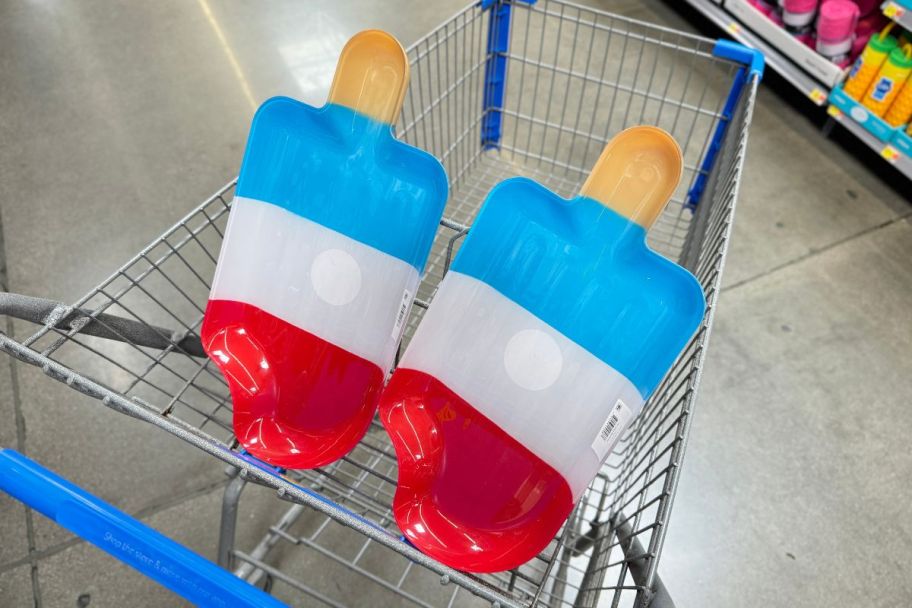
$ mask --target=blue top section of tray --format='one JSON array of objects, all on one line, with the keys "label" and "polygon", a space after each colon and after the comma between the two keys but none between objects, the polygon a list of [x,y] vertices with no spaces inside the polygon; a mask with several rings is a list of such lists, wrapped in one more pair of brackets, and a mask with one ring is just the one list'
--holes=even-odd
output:
[{"label": "blue top section of tray", "polygon": [[409,263],[422,272],[447,199],[447,179],[443,167],[432,155],[394,139],[391,125],[379,122],[343,106],[330,103],[319,109],[283,96],[265,101],[254,116],[236,191],[237,195],[273,204]]},{"label": "blue top section of tray", "polygon": [[647,248],[644,229],[592,199],[580,196],[567,201],[527,178],[514,178],[501,183],[490,192],[451,269],[481,280],[527,310],[630,379],[646,399],[651,394],[698,327],[705,313],[705,298],[700,284],[689,272]]}]

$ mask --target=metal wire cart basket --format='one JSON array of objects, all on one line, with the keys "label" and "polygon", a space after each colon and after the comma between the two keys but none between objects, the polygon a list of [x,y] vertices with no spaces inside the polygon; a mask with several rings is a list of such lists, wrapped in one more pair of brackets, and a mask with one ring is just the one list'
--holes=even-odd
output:
[{"label": "metal wire cart basket", "polygon": [[[0,312],[41,324],[37,332],[20,342],[0,335],[0,348],[113,409],[176,436],[227,464],[232,478],[224,493],[217,562],[289,603],[311,605],[527,606],[572,607],[673,605],[657,573],[687,439],[730,235],[753,105],[762,70],[762,56],[733,43],[706,39],[558,1],[485,0],[466,8],[409,48],[411,84],[397,132],[399,137],[438,156],[449,174],[451,195],[405,337],[407,342],[489,190],[499,181],[518,174],[532,177],[563,196],[575,195],[606,141],[619,131],[636,124],[655,124],[674,134],[685,155],[684,178],[671,203],[649,233],[650,246],[693,271],[703,285],[709,306],[702,326],[554,540],[536,559],[513,571],[477,576],[455,571],[420,553],[399,536],[390,508],[397,477],[395,454],[378,421],[349,456],[321,470],[279,471],[240,452],[232,434],[232,407],[226,383],[202,351],[198,334],[233,194],[233,181],[212,196],[73,305],[3,293]],[[262,528],[262,541],[249,547],[235,544],[239,499],[248,483],[264,485],[289,504],[277,522],[255,513],[243,523]]]}]

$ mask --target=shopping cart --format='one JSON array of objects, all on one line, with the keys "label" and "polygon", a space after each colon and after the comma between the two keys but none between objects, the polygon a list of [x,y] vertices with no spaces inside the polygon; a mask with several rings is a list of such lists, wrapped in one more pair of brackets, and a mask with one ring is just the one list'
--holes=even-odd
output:
[{"label": "shopping cart", "polygon": [[[704,286],[708,307],[703,324],[555,538],[538,557],[513,571],[476,576],[450,569],[421,553],[398,534],[390,507],[397,477],[394,452],[378,421],[345,459],[318,470],[282,472],[243,453],[232,436],[230,399],[226,384],[201,349],[198,334],[234,189],[231,181],[72,306],[6,293],[0,300],[0,312],[42,325],[35,333],[19,341],[0,335],[1,349],[116,411],[168,432],[227,464],[231,479],[224,492],[217,563],[291,603],[444,606],[469,605],[574,607],[672,605],[657,572],[680,471],[730,235],[752,109],[763,66],[762,55],[737,44],[706,39],[555,0],[484,0],[468,7],[410,47],[412,81],[397,130],[400,138],[436,154],[449,173],[451,194],[404,339],[408,341],[468,230],[483,198],[498,181],[517,175],[530,176],[564,196],[575,194],[608,138],[636,123],[658,125],[674,135],[684,151],[684,178],[671,203],[649,233],[650,246],[691,270]],[[289,505],[277,521],[252,514],[265,533],[259,543],[240,547],[235,541],[240,496],[250,483],[264,485]]]}]

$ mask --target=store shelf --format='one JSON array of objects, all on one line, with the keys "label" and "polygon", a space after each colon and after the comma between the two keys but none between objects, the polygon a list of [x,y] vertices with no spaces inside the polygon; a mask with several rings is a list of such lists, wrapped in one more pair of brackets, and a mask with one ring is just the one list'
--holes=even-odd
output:
[{"label": "store shelf", "polygon": [[899,3],[892,1],[886,1],[881,7],[884,14],[889,18],[908,30],[912,31],[912,9],[903,7]]},{"label": "store shelf", "polygon": [[758,49],[764,54],[767,64],[797,89],[803,93],[817,105],[822,107],[826,103],[828,87],[811,76],[797,65],[794,61],[772,45],[740,24],[735,18],[722,7],[710,0],[686,0],[686,2],[728,33],[731,37],[745,45]]},{"label": "store shelf", "polygon": [[912,179],[912,158],[900,152],[893,146],[888,143],[884,143],[839,109],[834,106],[828,106],[828,113],[832,118],[887,161],[898,169],[907,178]]},{"label": "store shelf", "polygon": [[[806,57],[790,56],[783,50],[747,28],[729,9],[740,7],[734,0],[727,1],[728,9],[712,0],[684,0],[740,43],[760,50],[765,56],[766,63],[792,85],[819,106],[826,107],[830,89],[838,80],[827,74],[821,74],[821,79],[816,78],[800,66],[807,64]],[[884,160],[897,168],[906,177],[912,181],[912,157],[904,154],[891,145],[881,141],[850,117],[834,106],[828,106],[828,114],[864,144],[879,154]],[[906,9],[893,0],[888,0],[882,7],[885,14],[912,31],[912,9]],[[799,51],[795,54],[805,55]]]},{"label": "store shelf", "polygon": [[725,10],[742,25],[774,47],[796,67],[820,83],[828,90],[842,79],[843,69],[805,44],[772,20],[758,9],[748,0],[725,0],[723,4]]}]

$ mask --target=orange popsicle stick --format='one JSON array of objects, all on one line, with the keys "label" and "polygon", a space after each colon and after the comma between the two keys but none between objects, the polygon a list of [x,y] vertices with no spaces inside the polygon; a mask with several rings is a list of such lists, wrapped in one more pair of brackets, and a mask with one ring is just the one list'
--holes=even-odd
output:
[{"label": "orange popsicle stick", "polygon": [[613,138],[605,147],[581,190],[582,195],[595,200],[647,229],[651,226],[662,211],[679,183],[683,167],[683,160],[681,150],[674,138],[664,130],[649,126],[638,126],[624,130]]},{"label": "orange popsicle stick", "polygon": [[400,114],[409,80],[409,66],[405,51],[397,39],[382,30],[366,30],[357,34],[348,41],[340,56],[329,95],[329,101],[349,108],[384,123],[393,124]]}]

